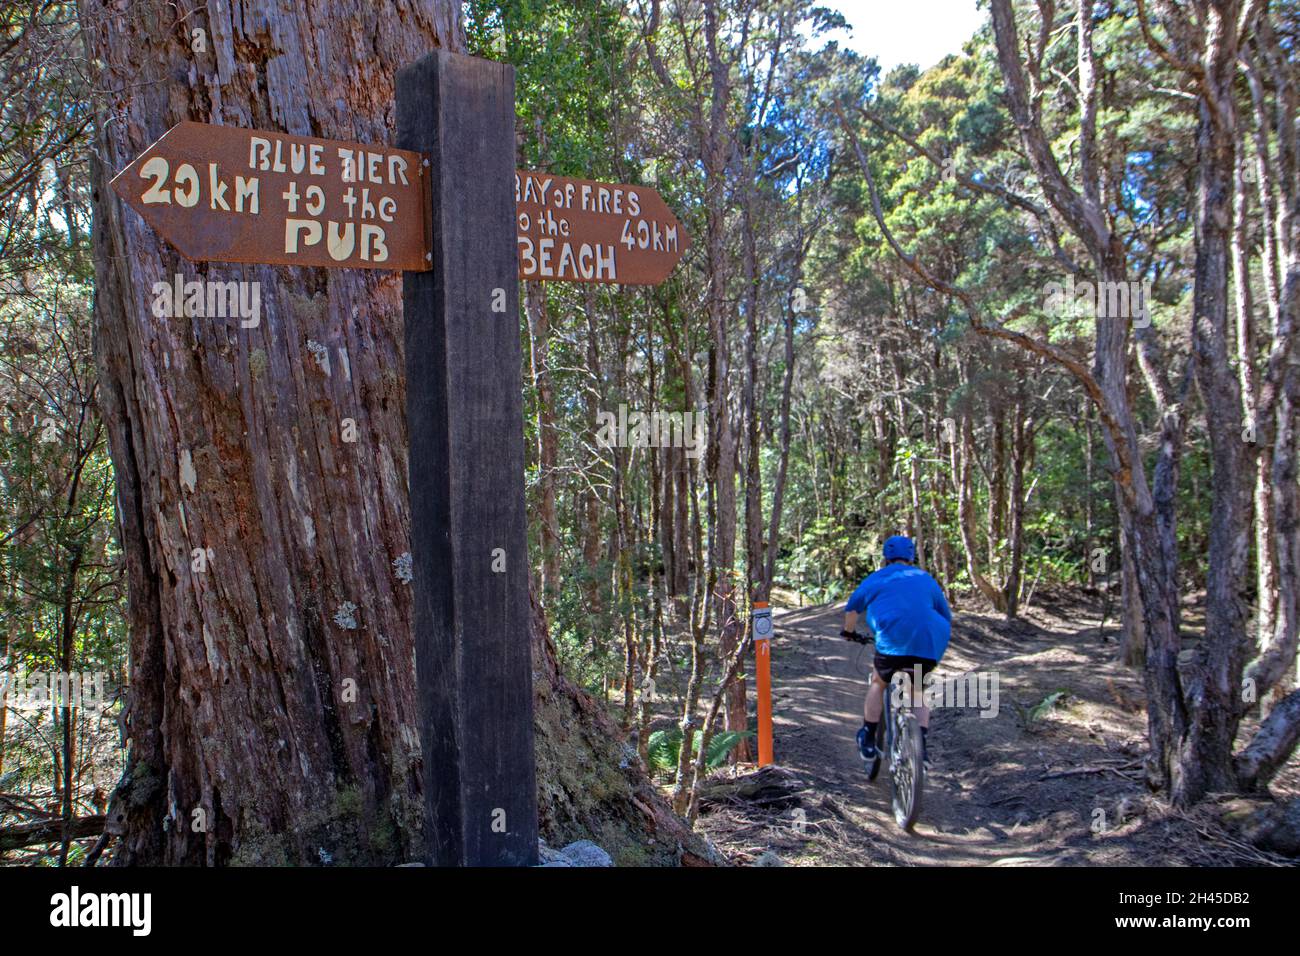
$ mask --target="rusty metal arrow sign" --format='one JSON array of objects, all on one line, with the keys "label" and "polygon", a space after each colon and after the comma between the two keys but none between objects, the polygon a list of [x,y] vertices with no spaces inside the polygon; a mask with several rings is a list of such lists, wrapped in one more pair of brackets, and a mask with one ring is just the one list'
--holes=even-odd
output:
[{"label": "rusty metal arrow sign", "polygon": [[637,285],[662,283],[690,246],[690,237],[656,191],[647,187],[604,183],[523,170],[516,171],[516,200],[520,279]]},{"label": "rusty metal arrow sign", "polygon": [[[431,226],[427,168],[419,152],[185,121],[173,127],[111,181],[116,193],[189,260],[425,271],[431,264]],[[522,170],[516,171],[517,248],[520,279],[639,285],[663,283],[690,246],[690,236],[656,191],[644,186],[612,184]]]},{"label": "rusty metal arrow sign", "polygon": [[354,268],[375,268],[420,271],[430,268],[427,177],[421,154],[404,150],[185,121],[173,127],[111,181],[116,193],[188,259]]}]

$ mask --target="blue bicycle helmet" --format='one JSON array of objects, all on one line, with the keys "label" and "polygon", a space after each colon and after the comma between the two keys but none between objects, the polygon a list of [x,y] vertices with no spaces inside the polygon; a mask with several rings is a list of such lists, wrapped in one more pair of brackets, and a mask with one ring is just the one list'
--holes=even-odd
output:
[{"label": "blue bicycle helmet", "polygon": [[902,559],[915,562],[916,554],[915,546],[911,539],[905,536],[891,536],[885,541],[883,549],[883,556],[886,561],[897,559]]}]

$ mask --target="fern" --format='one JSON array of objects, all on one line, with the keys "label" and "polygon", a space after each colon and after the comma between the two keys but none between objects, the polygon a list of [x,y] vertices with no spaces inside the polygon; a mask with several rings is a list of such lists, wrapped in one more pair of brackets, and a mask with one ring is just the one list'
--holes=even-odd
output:
[{"label": "fern", "polygon": [[1046,697],[1036,705],[1029,712],[1030,722],[1037,721],[1059,705],[1067,695],[1066,690],[1059,690]]},{"label": "fern", "polygon": [[[671,773],[676,770],[680,756],[681,740],[681,730],[675,727],[652,732],[647,743],[648,756],[652,768],[661,772]],[[740,741],[754,736],[753,732],[724,731],[716,734],[710,739],[705,762],[706,769],[712,770],[721,767],[725,762],[728,754]],[[700,737],[698,733],[692,736],[692,759],[698,758]]]},{"label": "fern", "polygon": [[[707,769],[716,769],[724,764],[728,753],[742,740],[754,736],[752,732],[724,731],[714,735],[709,742],[707,750],[705,764]],[[696,746],[696,753],[698,753],[698,742]]]},{"label": "fern", "polygon": [[653,769],[665,772],[671,772],[676,769],[680,753],[681,733],[677,727],[665,730],[658,730],[651,733],[648,740],[647,749],[650,763]]}]

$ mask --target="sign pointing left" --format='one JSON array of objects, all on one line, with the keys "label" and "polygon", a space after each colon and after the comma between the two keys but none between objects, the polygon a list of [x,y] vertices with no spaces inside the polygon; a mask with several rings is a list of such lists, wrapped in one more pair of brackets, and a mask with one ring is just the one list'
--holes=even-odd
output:
[{"label": "sign pointing left", "polygon": [[427,171],[418,152],[185,121],[173,127],[111,181],[116,193],[189,260],[423,271],[432,267]]}]

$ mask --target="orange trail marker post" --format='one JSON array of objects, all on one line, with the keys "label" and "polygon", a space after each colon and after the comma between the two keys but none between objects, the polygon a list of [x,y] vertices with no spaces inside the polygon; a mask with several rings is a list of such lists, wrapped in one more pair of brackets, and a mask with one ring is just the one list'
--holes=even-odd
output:
[{"label": "orange trail marker post", "polygon": [[773,631],[771,611],[767,603],[755,601],[752,616],[752,623],[755,647],[758,732],[758,765],[762,767],[773,763],[773,745],[770,664],[770,641]]}]

